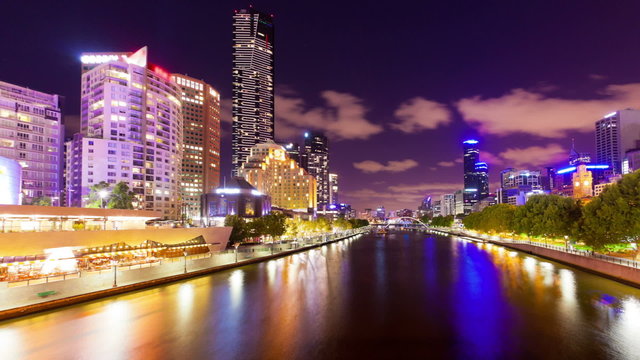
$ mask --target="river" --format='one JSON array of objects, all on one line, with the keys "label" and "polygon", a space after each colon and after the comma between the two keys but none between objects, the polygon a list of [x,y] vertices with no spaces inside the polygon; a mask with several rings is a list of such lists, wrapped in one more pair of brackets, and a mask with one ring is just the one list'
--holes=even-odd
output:
[{"label": "river", "polygon": [[277,259],[171,284],[82,304],[0,323],[0,359],[377,359],[428,358],[465,359],[575,359],[640,359],[640,290],[540,258],[494,245],[472,243],[448,237],[400,231],[383,236],[369,235]]}]

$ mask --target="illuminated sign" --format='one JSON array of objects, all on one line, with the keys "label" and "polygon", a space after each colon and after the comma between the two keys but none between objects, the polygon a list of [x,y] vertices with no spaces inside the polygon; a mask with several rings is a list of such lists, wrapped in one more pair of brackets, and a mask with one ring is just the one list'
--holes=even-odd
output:
[{"label": "illuminated sign", "polygon": [[463,144],[478,144],[479,142],[479,141],[472,139],[468,139],[470,140],[463,141]]},{"label": "illuminated sign", "polygon": [[612,112],[610,113],[606,115],[605,114],[605,118],[607,118],[615,116],[617,113],[618,112]]},{"label": "illuminated sign", "polygon": [[127,61],[127,55],[107,54],[85,54],[80,57],[81,62],[84,64],[101,64],[106,63],[112,61]]},{"label": "illuminated sign", "polygon": [[217,189],[214,191],[218,194],[238,194],[240,193],[240,189],[238,188],[220,188],[222,189]]}]

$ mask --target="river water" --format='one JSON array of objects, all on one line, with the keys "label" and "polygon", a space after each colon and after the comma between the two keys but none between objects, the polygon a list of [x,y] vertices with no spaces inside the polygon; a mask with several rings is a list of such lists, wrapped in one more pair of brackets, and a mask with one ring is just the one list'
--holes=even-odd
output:
[{"label": "river water", "polygon": [[371,235],[345,241],[286,257],[189,280],[0,323],[0,359],[375,359],[434,358],[457,359],[640,359],[640,290],[546,260],[493,245],[482,245],[451,238],[411,232],[393,232],[383,237]]}]

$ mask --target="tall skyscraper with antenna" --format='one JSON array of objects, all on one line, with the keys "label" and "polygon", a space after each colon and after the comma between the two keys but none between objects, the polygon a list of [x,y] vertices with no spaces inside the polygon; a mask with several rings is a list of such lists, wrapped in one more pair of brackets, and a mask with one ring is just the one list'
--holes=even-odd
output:
[{"label": "tall skyscraper with antenna", "polygon": [[253,146],[257,144],[274,140],[274,32],[273,15],[265,14],[251,7],[248,9],[236,10],[233,19],[233,76],[232,99],[232,168],[234,176],[238,174],[238,170],[247,159]]}]

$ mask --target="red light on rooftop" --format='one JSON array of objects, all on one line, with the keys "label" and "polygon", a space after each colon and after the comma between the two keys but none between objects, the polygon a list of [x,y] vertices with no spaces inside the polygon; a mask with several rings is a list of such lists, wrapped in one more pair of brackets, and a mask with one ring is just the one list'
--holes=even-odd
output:
[{"label": "red light on rooftop", "polygon": [[153,70],[154,72],[165,80],[169,81],[170,80],[170,76],[169,72],[165,70],[158,66],[154,65]]}]

